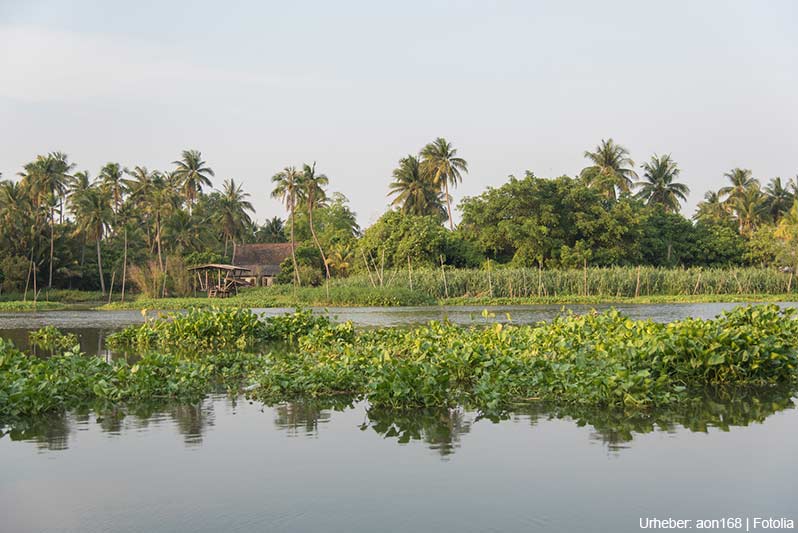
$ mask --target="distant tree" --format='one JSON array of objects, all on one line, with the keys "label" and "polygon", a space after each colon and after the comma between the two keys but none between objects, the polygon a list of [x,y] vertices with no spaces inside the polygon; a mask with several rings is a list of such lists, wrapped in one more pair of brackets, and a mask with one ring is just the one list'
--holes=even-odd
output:
[{"label": "distant tree", "polygon": [[293,266],[295,283],[301,286],[301,281],[296,256],[295,221],[296,210],[299,197],[299,192],[302,186],[302,173],[298,171],[294,166],[284,168],[284,169],[272,177],[272,181],[275,186],[271,194],[273,198],[280,199],[284,204],[289,213],[290,223],[290,232],[291,254]]},{"label": "distant tree", "polygon": [[789,211],[795,200],[795,195],[790,190],[789,185],[785,186],[780,177],[774,177],[767,185],[765,189],[767,208],[770,217],[772,221],[777,223],[783,215]]},{"label": "distant tree", "polygon": [[451,197],[449,193],[449,186],[456,187],[462,180],[462,174],[468,172],[467,161],[457,156],[457,150],[445,138],[439,137],[424,147],[421,152],[421,169],[433,183],[443,190],[443,195],[446,202],[450,229],[454,230],[451,203]]},{"label": "distant tree", "polygon": [[741,235],[750,235],[763,220],[767,213],[767,198],[757,186],[750,186],[738,195],[733,196],[731,205],[738,220],[738,230]]},{"label": "distant tree", "polygon": [[697,205],[697,210],[693,217],[694,220],[709,223],[717,223],[730,218],[728,205],[723,202],[717,192],[713,191],[709,191],[705,193],[704,199]]},{"label": "distant tree", "polygon": [[323,205],[326,199],[325,187],[328,185],[329,181],[326,175],[322,174],[316,174],[316,164],[314,161],[313,165],[304,164],[299,193],[300,197],[305,203],[307,207],[308,219],[309,225],[313,240],[319,251],[325,268],[326,278],[329,282],[330,276],[330,270],[328,262],[316,233],[314,225],[313,216],[314,210]]},{"label": "distant tree", "polygon": [[628,150],[624,147],[615,143],[612,138],[602,140],[593,153],[585,150],[584,155],[592,164],[581,171],[581,176],[589,187],[597,189],[608,198],[613,199],[617,198],[617,191],[628,193],[633,185],[633,180],[638,177],[634,170],[635,163],[629,156]]},{"label": "distant tree", "polygon": [[237,239],[241,240],[246,229],[252,223],[249,213],[255,212],[253,206],[247,199],[250,195],[242,190],[241,184],[237,185],[233,179],[225,180],[223,187],[219,211],[216,215],[216,222],[221,228],[225,243],[224,252],[224,256],[227,257],[228,242],[233,242],[234,247]]},{"label": "distant tree", "polygon": [[115,214],[119,211],[123,197],[124,185],[123,181],[124,171],[118,163],[110,162],[103,166],[100,172],[99,177],[102,187],[108,192],[112,199],[114,212]]},{"label": "distant tree", "polygon": [[447,212],[443,206],[443,194],[440,189],[426,173],[422,172],[421,163],[418,157],[409,155],[399,160],[399,165],[393,172],[394,181],[390,185],[389,196],[395,196],[391,205],[399,207],[400,211],[406,214],[421,216],[439,216],[443,219],[447,217]]},{"label": "distant tree", "polygon": [[752,176],[752,171],[748,169],[735,168],[724,174],[724,177],[728,179],[729,185],[718,190],[718,196],[725,197],[728,202],[740,196],[748,189],[758,183]]},{"label": "distant tree", "polygon": [[211,187],[212,183],[210,177],[215,176],[214,172],[210,167],[206,166],[206,162],[202,159],[201,152],[194,150],[183,150],[181,159],[173,162],[176,166],[174,176],[179,179],[182,186],[188,208],[190,215],[192,207],[196,200],[197,195],[201,192],[203,186]]},{"label": "distant tree", "polygon": [[102,263],[101,242],[111,223],[113,214],[107,194],[99,187],[91,187],[79,196],[74,206],[75,224],[77,233],[86,235],[90,239],[95,240],[96,246],[100,284],[103,296],[106,292]]},{"label": "distant tree", "polygon": [[661,205],[666,212],[675,213],[679,211],[681,202],[686,201],[689,189],[686,185],[673,181],[679,176],[680,170],[669,154],[660,156],[655,154],[649,162],[643,164],[644,174],[644,180],[634,183],[640,189],[637,196],[645,201],[647,205]]},{"label": "distant tree", "polygon": [[256,242],[271,243],[275,243],[286,242],[285,233],[285,228],[283,220],[279,217],[275,216],[256,229],[255,238]]}]

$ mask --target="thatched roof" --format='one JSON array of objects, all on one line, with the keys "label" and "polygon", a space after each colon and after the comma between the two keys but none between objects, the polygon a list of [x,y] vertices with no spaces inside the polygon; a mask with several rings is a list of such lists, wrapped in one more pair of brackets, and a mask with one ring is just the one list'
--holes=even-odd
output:
[{"label": "thatched roof", "polygon": [[245,271],[250,270],[244,267],[234,265],[220,264],[212,264],[207,264],[199,265],[187,268],[187,270],[191,271],[198,270],[220,270],[232,272],[234,273],[238,271]]},{"label": "thatched roof", "polygon": [[291,243],[269,243],[267,244],[247,244],[237,245],[234,251],[233,262],[250,270],[256,275],[265,276],[276,276],[280,271],[280,264],[291,255]]}]

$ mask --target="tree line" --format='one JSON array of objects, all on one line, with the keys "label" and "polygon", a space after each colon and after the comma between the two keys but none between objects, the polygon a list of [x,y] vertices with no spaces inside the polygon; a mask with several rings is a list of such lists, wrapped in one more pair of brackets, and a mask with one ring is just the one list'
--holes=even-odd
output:
[{"label": "tree line", "polygon": [[233,179],[224,179],[220,189],[213,189],[214,171],[197,150],[184,150],[167,171],[107,162],[93,178],[87,170],[77,170],[66,154],[57,151],[35,157],[14,179],[0,180],[0,288],[6,292],[38,293],[42,287],[129,291],[128,284],[153,295],[189,293],[184,266],[201,262],[229,261],[237,243],[291,242],[291,257],[282,266],[280,282],[314,285],[355,272],[374,273],[404,264],[479,267],[487,263],[566,268],[589,265],[713,266],[739,264],[794,266],[798,223],[795,181],[774,178],[764,185],[747,169],[734,168],[723,175],[724,185],[707,193],[691,220],[679,213],[690,189],[680,181],[680,167],[670,155],[654,155],[637,169],[627,149],[608,138],[584,154],[588,164],[576,177],[539,178],[530,172],[460,201],[461,223],[455,228],[451,192],[468,172],[468,163],[448,140],[441,137],[400,159],[388,186],[389,210],[374,224],[362,232],[345,196],[329,191],[330,179],[312,163],[286,167],[274,175],[272,196],[285,204],[286,219],[276,216],[256,224],[250,195]]}]

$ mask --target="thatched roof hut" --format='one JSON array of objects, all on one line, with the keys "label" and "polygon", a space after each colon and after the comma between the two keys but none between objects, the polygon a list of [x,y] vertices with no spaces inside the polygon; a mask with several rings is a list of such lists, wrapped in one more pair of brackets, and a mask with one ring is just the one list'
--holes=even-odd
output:
[{"label": "thatched roof hut", "polygon": [[280,273],[280,265],[283,261],[291,256],[291,243],[265,243],[263,244],[242,244],[235,247],[233,253],[232,263],[248,269],[250,272],[243,275],[253,285],[271,285],[273,278]]}]

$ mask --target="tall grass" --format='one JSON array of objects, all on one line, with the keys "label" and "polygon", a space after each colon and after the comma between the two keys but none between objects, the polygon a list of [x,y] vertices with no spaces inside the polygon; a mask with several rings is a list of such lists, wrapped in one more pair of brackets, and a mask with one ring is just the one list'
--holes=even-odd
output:
[{"label": "tall grass", "polygon": [[[527,268],[448,269],[390,270],[381,274],[382,282],[372,275],[373,283],[382,287],[412,289],[435,299],[454,298],[530,298],[589,297],[628,298],[665,295],[679,296],[785,294],[798,292],[797,283],[792,273],[767,268],[705,269],[701,268],[675,269],[648,267],[610,267],[566,270],[554,270]],[[372,287],[372,281],[366,273],[334,281],[331,287]]]}]

